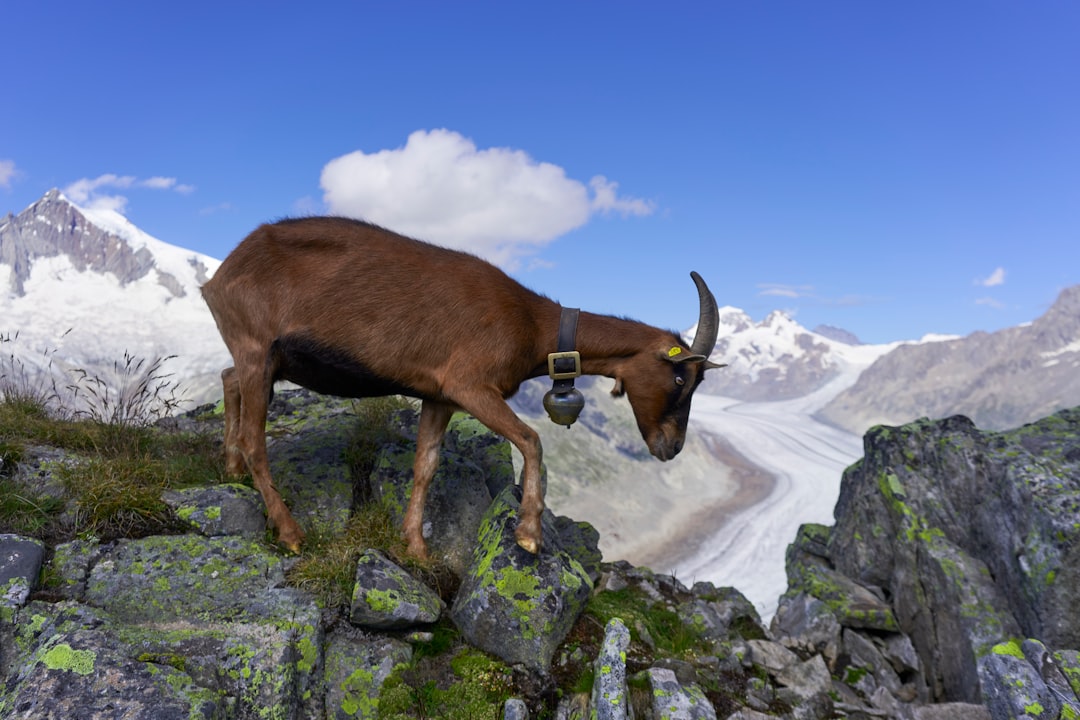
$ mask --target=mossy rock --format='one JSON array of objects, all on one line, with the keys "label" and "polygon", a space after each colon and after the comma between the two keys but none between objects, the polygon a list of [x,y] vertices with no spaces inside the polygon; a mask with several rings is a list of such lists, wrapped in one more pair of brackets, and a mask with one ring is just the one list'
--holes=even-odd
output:
[{"label": "mossy rock", "polygon": [[546,514],[543,524],[544,546],[539,555],[532,555],[518,546],[514,534],[520,509],[516,487],[509,487],[499,494],[483,518],[471,565],[463,580],[451,611],[453,622],[471,644],[510,663],[519,663],[542,673],[547,672],[556,649],[584,609],[593,584],[582,564],[562,548],[551,517]]}]

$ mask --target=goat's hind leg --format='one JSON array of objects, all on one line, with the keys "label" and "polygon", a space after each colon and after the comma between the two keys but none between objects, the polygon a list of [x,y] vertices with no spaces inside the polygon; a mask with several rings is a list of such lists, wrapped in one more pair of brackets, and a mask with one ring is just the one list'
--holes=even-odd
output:
[{"label": "goat's hind leg", "polygon": [[241,400],[239,383],[235,367],[231,367],[224,370],[221,375],[223,388],[225,472],[227,476],[235,477],[242,476],[247,470],[245,460],[238,444],[238,437],[240,417]]},{"label": "goat's hind leg", "polygon": [[265,362],[257,362],[237,369],[237,380],[240,403],[237,443],[250,472],[256,489],[260,492],[265,504],[270,524],[277,532],[279,542],[293,552],[298,553],[305,534],[296,522],[273,484],[267,456],[265,428],[269,398],[269,376],[265,369]]},{"label": "goat's hind leg", "polygon": [[413,483],[411,496],[403,523],[403,536],[408,544],[408,553],[419,559],[428,559],[428,554],[426,544],[422,535],[424,510],[429,487],[438,465],[440,448],[449,421],[455,409],[454,406],[425,399],[422,404],[417,435],[417,444],[413,470]]}]

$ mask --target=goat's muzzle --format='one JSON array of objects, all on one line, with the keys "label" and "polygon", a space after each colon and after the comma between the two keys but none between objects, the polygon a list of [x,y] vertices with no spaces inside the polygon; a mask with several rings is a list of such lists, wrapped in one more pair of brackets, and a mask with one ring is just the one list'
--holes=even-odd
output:
[{"label": "goat's muzzle", "polygon": [[673,459],[682,450],[684,443],[684,437],[668,437],[664,432],[657,432],[648,444],[651,454],[658,459],[662,461],[667,461]]}]

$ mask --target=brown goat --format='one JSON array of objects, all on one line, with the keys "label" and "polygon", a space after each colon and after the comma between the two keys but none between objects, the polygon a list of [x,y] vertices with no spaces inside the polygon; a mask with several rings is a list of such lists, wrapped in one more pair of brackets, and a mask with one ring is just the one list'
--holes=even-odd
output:
[{"label": "brown goat", "polygon": [[[523,457],[521,518],[515,534],[519,545],[535,555],[541,548],[541,445],[537,433],[516,416],[505,401],[527,379],[548,374],[547,354],[555,352],[561,309],[558,304],[520,285],[496,267],[472,255],[420,242],[358,220],[313,217],[260,226],[236,247],[201,290],[235,364],[224,371],[226,472],[237,475],[249,470],[281,543],[297,552],[304,535],[274,487],[268,465],[264,428],[273,382],[285,379],[324,394],[353,397],[401,394],[422,399],[414,469],[414,486],[402,529],[412,555],[427,556],[421,529],[425,498],[438,462],[440,444],[453,411],[463,409],[518,448]],[[651,454],[665,461],[682,450],[693,391],[703,378],[718,329],[717,304],[702,280],[693,272],[701,305],[699,328],[692,348],[674,333],[624,319],[581,312],[577,333],[582,372],[615,378],[614,395],[628,394],[639,428]]]}]

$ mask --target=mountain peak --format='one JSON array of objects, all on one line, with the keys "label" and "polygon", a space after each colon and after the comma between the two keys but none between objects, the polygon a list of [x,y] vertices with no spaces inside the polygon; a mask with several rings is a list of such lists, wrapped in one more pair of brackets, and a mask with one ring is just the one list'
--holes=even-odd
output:
[{"label": "mountain peak", "polygon": [[9,215],[0,226],[0,264],[10,266],[9,289],[17,296],[25,295],[27,283],[36,263],[49,258],[65,257],[76,271],[113,275],[123,285],[130,284],[156,270],[159,282],[175,296],[182,296],[185,291],[174,275],[157,264],[154,252],[143,243],[139,247],[130,243],[131,233],[119,233],[115,223],[100,222],[99,211],[84,210],[76,206],[55,187],[16,216]]}]

